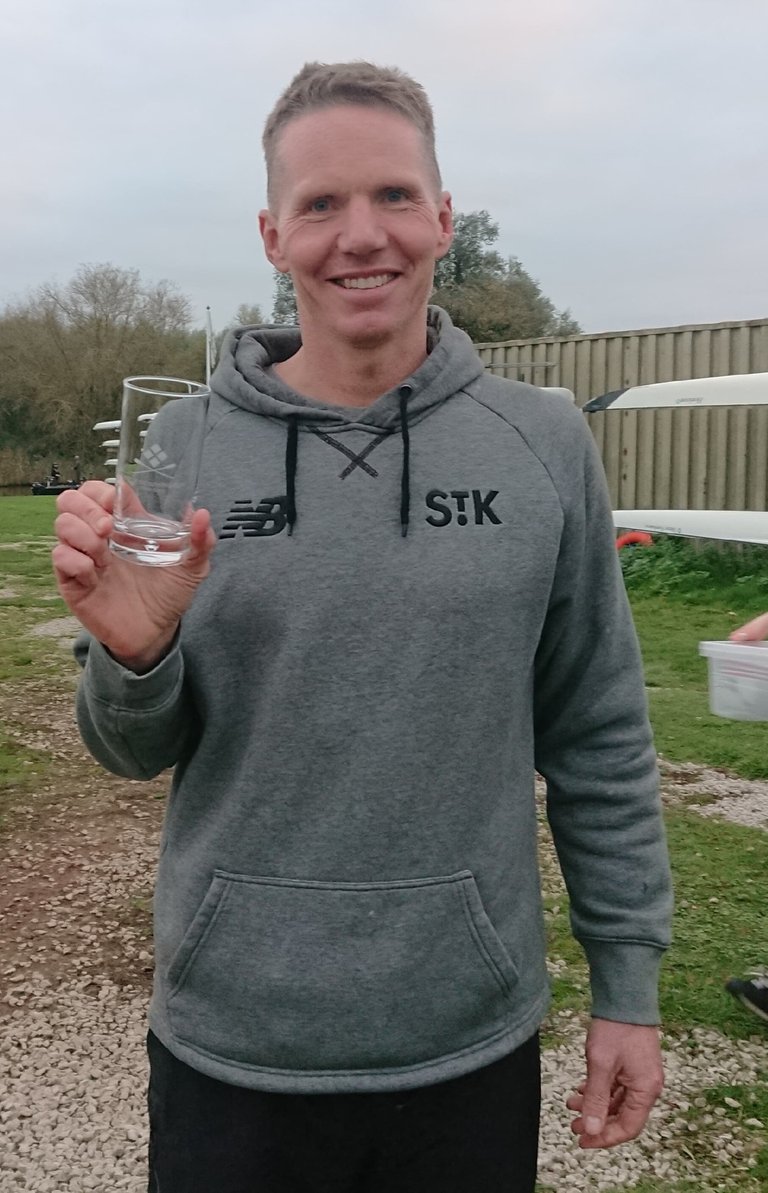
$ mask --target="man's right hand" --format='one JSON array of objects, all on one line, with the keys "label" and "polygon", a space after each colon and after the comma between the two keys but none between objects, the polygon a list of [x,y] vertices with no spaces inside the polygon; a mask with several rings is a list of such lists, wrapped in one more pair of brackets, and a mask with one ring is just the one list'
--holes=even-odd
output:
[{"label": "man's right hand", "polygon": [[169,567],[141,566],[120,558],[108,546],[115,492],[113,486],[97,481],[87,481],[77,490],[67,490],[58,497],[55,530],[58,542],[51,555],[59,593],[78,620],[121,664],[137,672],[149,671],[166,654],[176,634],[180,619],[191,603],[199,584],[209,572],[209,558],[216,541],[207,510],[197,510],[192,519],[190,551],[180,564]]},{"label": "man's right hand", "polygon": [[730,638],[733,642],[745,644],[751,642],[758,642],[768,636],[768,613],[763,613],[731,633]]}]

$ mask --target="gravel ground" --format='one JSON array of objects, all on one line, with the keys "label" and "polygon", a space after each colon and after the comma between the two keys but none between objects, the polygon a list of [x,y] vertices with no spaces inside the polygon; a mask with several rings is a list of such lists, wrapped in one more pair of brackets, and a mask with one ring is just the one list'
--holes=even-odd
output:
[{"label": "gravel ground", "polygon": [[[668,763],[662,759],[661,766],[668,801],[683,800],[688,808],[706,816],[727,819],[743,825],[768,830],[768,783],[747,780],[691,764]],[[699,803],[701,797],[712,802]]]},{"label": "gravel ground", "polygon": [[[145,1193],[145,1017],[151,972],[149,905],[166,779],[140,785],[111,778],[89,761],[73,735],[70,692],[53,709],[42,685],[36,713],[24,715],[25,727],[14,729],[14,710],[7,703],[5,721],[20,740],[54,758],[57,767],[15,813],[0,868],[0,1193],[121,1190]],[[748,1118],[732,1100],[710,1107],[702,1091],[719,1084],[751,1084],[768,1065],[768,1032],[739,1043],[701,1030],[667,1042],[667,1089],[642,1140],[615,1151],[586,1153],[574,1148],[563,1099],[582,1075],[583,1022],[565,1014],[551,1024],[559,1044],[544,1053],[544,1097],[540,1181],[559,1193],[633,1188],[642,1178],[694,1180],[701,1192],[721,1190],[725,1177],[745,1193],[760,1193],[749,1171],[765,1133],[764,1124]],[[662,763],[669,802],[707,800],[697,810],[768,829],[768,784],[746,783],[714,772]]]},{"label": "gravel ground", "polygon": [[[3,1158],[0,1188],[6,1193],[31,1189],[38,1193],[89,1190],[146,1193],[144,1012],[145,994],[105,982],[95,990],[83,981],[53,987],[35,981],[28,984],[23,1014],[9,1018],[0,1031],[4,1096],[1,1103]],[[734,1044],[713,1033],[695,1032],[666,1052],[667,1090],[641,1141],[613,1151],[584,1153],[574,1147],[563,1102],[581,1072],[582,1025],[560,1020],[561,1044],[543,1055],[543,1123],[541,1139],[540,1180],[561,1193],[576,1193],[609,1188],[631,1189],[642,1177],[699,1180],[701,1189],[719,1189],[719,1177],[741,1175],[744,1193],[751,1188],[749,1169],[762,1126],[756,1119],[737,1124],[726,1104],[708,1109],[699,1091],[715,1083],[750,1084],[768,1064],[768,1042]]]}]

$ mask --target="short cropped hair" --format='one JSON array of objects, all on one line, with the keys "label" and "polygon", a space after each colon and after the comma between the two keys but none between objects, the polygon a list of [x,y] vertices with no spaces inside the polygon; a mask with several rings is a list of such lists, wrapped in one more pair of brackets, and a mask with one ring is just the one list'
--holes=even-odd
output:
[{"label": "short cropped hair", "polygon": [[404,72],[396,68],[381,67],[364,61],[337,64],[307,63],[295,77],[280,97],[266,121],[262,140],[267,170],[268,202],[273,207],[276,197],[277,150],[280,134],[290,121],[308,113],[339,105],[357,105],[391,110],[409,120],[421,133],[428,166],[434,174],[437,191],[441,189],[441,177],[436,155],[433,110],[424,88]]}]

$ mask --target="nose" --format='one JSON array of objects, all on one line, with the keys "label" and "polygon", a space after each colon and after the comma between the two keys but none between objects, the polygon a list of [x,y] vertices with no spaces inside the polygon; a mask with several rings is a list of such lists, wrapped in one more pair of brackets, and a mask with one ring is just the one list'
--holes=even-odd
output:
[{"label": "nose", "polygon": [[343,220],[338,240],[338,246],[341,251],[356,256],[365,256],[386,247],[387,240],[386,231],[377,205],[366,198],[356,196],[347,205],[343,214]]}]

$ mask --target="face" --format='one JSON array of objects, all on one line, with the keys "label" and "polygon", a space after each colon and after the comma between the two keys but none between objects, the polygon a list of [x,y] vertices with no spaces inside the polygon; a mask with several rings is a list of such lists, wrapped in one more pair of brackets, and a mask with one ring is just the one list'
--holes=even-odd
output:
[{"label": "face", "polygon": [[303,330],[352,345],[373,347],[396,337],[423,336],[424,313],[432,287],[435,261],[449,251],[452,235],[450,196],[438,192],[434,172],[430,169],[419,130],[407,119],[384,109],[340,105],[310,113],[293,120],[284,128],[278,146],[275,210],[261,212],[260,225],[267,256],[277,269],[292,275]]}]

